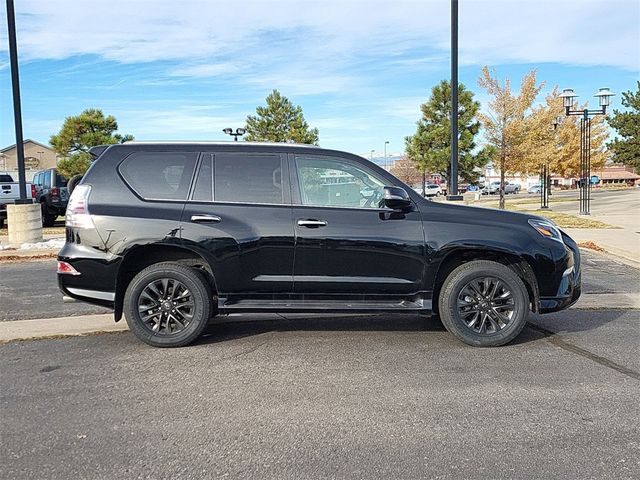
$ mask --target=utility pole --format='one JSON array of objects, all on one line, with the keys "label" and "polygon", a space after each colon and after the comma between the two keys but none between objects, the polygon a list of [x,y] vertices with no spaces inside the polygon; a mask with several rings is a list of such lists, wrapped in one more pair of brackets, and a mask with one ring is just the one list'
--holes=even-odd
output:
[{"label": "utility pole", "polygon": [[27,198],[24,155],[24,147],[22,127],[18,63],[16,33],[14,4],[13,0],[6,0],[9,47],[9,51],[11,72],[13,99],[14,118],[16,142],[17,162],[20,198],[15,200],[15,204],[31,204],[33,199]]},{"label": "utility pole", "polygon": [[463,200],[462,196],[458,194],[458,0],[451,0],[451,148],[450,171],[449,186],[447,200]]}]

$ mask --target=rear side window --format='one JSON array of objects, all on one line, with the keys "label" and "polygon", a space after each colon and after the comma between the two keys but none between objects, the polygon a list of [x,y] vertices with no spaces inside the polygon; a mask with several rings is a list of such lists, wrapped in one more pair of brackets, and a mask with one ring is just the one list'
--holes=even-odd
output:
[{"label": "rear side window", "polygon": [[282,172],[280,154],[234,154],[220,153],[215,155],[214,162],[214,201],[225,202],[279,204],[283,203]]},{"label": "rear side window", "polygon": [[119,171],[124,179],[137,194],[146,199],[173,200],[186,200],[196,162],[197,154],[190,152],[138,152],[130,155],[120,164]]},{"label": "rear side window", "polygon": [[42,183],[43,184],[43,188],[47,189],[51,188],[51,171],[47,171],[43,172],[43,174],[44,177]]}]

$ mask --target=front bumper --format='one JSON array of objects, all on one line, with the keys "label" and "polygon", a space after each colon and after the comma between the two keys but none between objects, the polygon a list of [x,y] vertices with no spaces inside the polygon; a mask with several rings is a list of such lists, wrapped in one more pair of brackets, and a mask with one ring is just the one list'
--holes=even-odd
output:
[{"label": "front bumper", "polygon": [[568,249],[570,250],[573,256],[573,266],[564,272],[555,296],[549,297],[540,297],[539,308],[539,313],[551,313],[568,308],[577,302],[581,294],[581,258],[579,248],[575,242],[568,236],[563,233],[563,240]]}]

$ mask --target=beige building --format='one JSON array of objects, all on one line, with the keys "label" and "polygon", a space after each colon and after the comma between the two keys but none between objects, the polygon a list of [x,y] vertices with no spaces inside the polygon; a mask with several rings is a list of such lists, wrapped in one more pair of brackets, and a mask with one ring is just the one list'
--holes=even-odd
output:
[{"label": "beige building", "polygon": [[[30,178],[35,171],[56,167],[57,163],[57,157],[56,153],[51,147],[30,139],[26,139],[23,144],[24,146],[25,166],[27,177]],[[0,150],[0,172],[10,172],[17,171],[17,149],[15,144]]]}]

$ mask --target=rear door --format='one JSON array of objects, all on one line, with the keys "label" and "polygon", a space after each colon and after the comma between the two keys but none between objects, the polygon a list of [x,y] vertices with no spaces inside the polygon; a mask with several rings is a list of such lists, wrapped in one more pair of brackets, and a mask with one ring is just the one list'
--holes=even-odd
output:
[{"label": "rear door", "polygon": [[294,275],[294,292],[304,294],[326,294],[339,293],[355,299],[362,295],[406,295],[420,292],[423,288],[423,279],[425,264],[425,244],[421,217],[418,208],[402,213],[379,207],[386,181],[365,165],[352,159],[319,155],[291,155],[293,212],[296,240]]},{"label": "rear door", "polygon": [[285,155],[277,152],[255,153],[237,151],[229,152],[210,151],[202,153],[196,180],[182,217],[182,243],[205,253],[213,265],[218,291],[221,296],[236,295],[244,298],[259,297],[265,294],[272,296],[291,293],[293,284],[293,264],[294,244],[289,182],[283,182],[283,178],[288,179],[288,168]]}]

